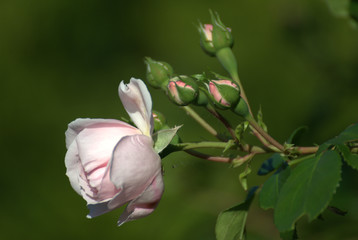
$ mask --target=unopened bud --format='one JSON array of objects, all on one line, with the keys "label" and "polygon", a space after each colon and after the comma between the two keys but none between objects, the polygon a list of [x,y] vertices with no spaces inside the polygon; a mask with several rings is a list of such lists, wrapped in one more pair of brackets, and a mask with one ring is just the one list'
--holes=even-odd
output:
[{"label": "unopened bud", "polygon": [[235,107],[238,102],[240,98],[240,90],[238,86],[236,84],[229,80],[212,80],[210,81],[209,82],[208,89],[215,106],[222,109],[229,109]]},{"label": "unopened bud", "polygon": [[153,115],[154,125],[154,131],[158,131],[164,128],[165,126],[166,128],[166,120],[165,116],[161,113],[157,111],[153,110],[152,115]]},{"label": "unopened bud", "polygon": [[173,70],[171,66],[167,63],[166,62],[156,61],[148,57],[145,58],[145,63],[147,66],[147,71],[146,75],[148,83],[153,87],[156,88],[165,88],[170,78],[173,74]]},{"label": "unopened bud", "polygon": [[205,25],[200,24],[198,30],[199,30],[200,38],[200,44],[202,48],[205,52],[211,56],[215,56],[215,53],[216,51],[214,47],[212,39],[212,35],[213,25],[211,24],[203,24]]},{"label": "unopened bud", "polygon": [[205,52],[211,56],[215,56],[218,51],[223,48],[228,48],[226,47],[232,48],[233,44],[233,38],[231,33],[231,29],[225,26],[220,19],[219,15],[210,11],[211,16],[212,24],[204,24],[204,25],[200,23],[198,28],[200,36],[200,42],[201,46]]},{"label": "unopened bud", "polygon": [[231,33],[231,29],[226,27],[222,22],[219,17],[218,13],[214,13],[210,11],[213,28],[212,31],[212,40],[216,51],[218,51],[223,48],[227,47],[232,48],[233,44],[233,38]]},{"label": "unopened bud", "polygon": [[182,76],[171,78],[168,84],[168,94],[171,100],[178,105],[183,106],[187,105],[191,103],[197,98],[198,92],[198,86],[194,79],[191,78],[187,76]]}]

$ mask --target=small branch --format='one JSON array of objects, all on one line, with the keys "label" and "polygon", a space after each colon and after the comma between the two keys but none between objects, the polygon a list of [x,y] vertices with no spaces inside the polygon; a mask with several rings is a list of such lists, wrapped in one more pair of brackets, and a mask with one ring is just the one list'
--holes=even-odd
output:
[{"label": "small branch", "polygon": [[[195,143],[180,143],[173,145],[172,145],[175,149],[177,151],[184,151],[192,149],[205,148],[219,148],[224,149],[226,148],[228,143],[226,142],[199,142]],[[272,152],[272,150],[271,149],[267,149],[256,146],[252,146],[248,144],[243,144],[240,149],[244,152],[259,154],[263,154]],[[234,145],[230,148],[232,149],[236,149],[239,147]]]},{"label": "small branch", "polygon": [[211,134],[217,138],[221,141],[225,141],[225,139],[221,137],[215,129],[208,123],[195,112],[192,108],[188,106],[183,106],[185,107],[181,107],[186,111],[186,113],[199,123],[199,124]]},{"label": "small branch", "polygon": [[262,129],[254,119],[253,117],[248,117],[247,119],[252,127],[266,140],[275,147],[282,152],[284,152],[285,151],[284,147],[273,138],[266,132]]},{"label": "small branch", "polygon": [[205,154],[192,150],[185,150],[185,152],[193,156],[203,159],[207,160],[212,161],[218,162],[231,163],[233,159],[232,158],[216,156],[212,156]]},{"label": "small branch", "polygon": [[225,149],[227,146],[227,142],[199,142],[195,143],[180,143],[173,145],[179,150],[187,150],[201,148],[218,148]]},{"label": "small branch", "polygon": [[302,155],[311,154],[316,153],[319,147],[317,146],[314,146],[310,147],[295,147],[293,148],[294,152],[296,152]]},{"label": "small branch", "polygon": [[291,166],[299,163],[307,159],[314,157],[314,154],[309,154],[311,155],[307,155],[303,157],[293,160],[288,162],[288,165]]},{"label": "small branch", "polygon": [[218,112],[210,105],[209,105],[206,107],[209,112],[215,117],[222,122],[229,132],[233,139],[237,139],[236,138],[235,132],[228,121]]}]

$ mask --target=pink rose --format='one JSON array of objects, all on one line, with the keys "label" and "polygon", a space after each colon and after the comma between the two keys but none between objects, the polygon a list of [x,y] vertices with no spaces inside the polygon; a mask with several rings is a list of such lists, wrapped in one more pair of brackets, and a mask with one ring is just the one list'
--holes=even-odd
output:
[{"label": "pink rose", "polygon": [[118,120],[106,119],[77,119],[69,124],[66,133],[66,146],[68,150],[65,157],[66,173],[74,190],[86,200],[89,211],[88,218],[95,217],[120,207],[127,203],[127,207],[119,218],[118,225],[146,216],[153,212],[160,200],[164,189],[161,166],[161,160],[158,154],[153,150],[153,141],[151,135],[153,131],[152,102],[151,97],[144,83],[140,80],[132,78],[129,84],[120,83],[119,90],[119,95],[126,110],[132,120],[138,128]]}]

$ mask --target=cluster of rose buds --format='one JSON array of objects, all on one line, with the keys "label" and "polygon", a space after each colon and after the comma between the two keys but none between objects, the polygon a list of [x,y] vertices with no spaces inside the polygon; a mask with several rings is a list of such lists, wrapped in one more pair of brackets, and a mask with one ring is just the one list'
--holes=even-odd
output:
[{"label": "cluster of rose buds", "polygon": [[229,109],[235,109],[240,101],[240,89],[238,85],[229,78],[221,76],[217,74],[211,74],[212,76],[205,74],[198,74],[190,76],[184,75],[175,75],[172,68],[168,63],[154,60],[150,58],[146,58],[145,62],[147,66],[147,82],[153,87],[158,88],[158,86],[166,92],[171,101],[180,106],[185,106],[191,104],[199,106],[207,106],[210,102],[217,108],[222,110]]}]

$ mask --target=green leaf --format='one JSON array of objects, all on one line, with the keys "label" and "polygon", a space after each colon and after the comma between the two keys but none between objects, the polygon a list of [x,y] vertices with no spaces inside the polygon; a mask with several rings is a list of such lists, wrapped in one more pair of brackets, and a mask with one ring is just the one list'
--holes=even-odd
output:
[{"label": "green leaf", "polygon": [[263,121],[263,115],[261,107],[261,105],[257,115],[257,121],[259,126],[266,132],[267,132],[267,127],[266,125]]},{"label": "green leaf", "polygon": [[239,179],[239,180],[244,190],[247,191],[248,186],[247,185],[247,177],[252,171],[250,165],[248,164],[245,169],[241,174],[240,172]]},{"label": "green leaf", "polygon": [[158,153],[162,152],[170,143],[174,137],[181,126],[180,126],[169,129],[164,129],[154,133],[152,137],[154,142],[154,150]]},{"label": "green leaf", "polygon": [[258,171],[257,175],[265,175],[273,171],[283,164],[284,162],[285,164],[285,158],[278,153],[274,153],[269,159],[265,160]]},{"label": "green leaf", "polygon": [[228,141],[226,147],[225,145],[225,149],[223,150],[223,154],[224,153],[232,147],[236,145],[234,140],[232,139]]},{"label": "green leaf", "polygon": [[294,130],[294,131],[287,140],[286,142],[289,144],[298,144],[299,139],[302,135],[303,134],[308,130],[308,127],[306,126],[302,126],[298,128]]},{"label": "green leaf", "polygon": [[351,125],[348,127],[342,132],[337,136],[331,139],[320,145],[320,146],[316,154],[317,156],[323,151],[329,148],[330,146],[343,144],[347,142],[358,140],[358,123]]},{"label": "green leaf", "polygon": [[349,147],[345,145],[341,144],[342,145],[337,145],[337,148],[341,153],[343,157],[343,158],[347,163],[350,166],[354,169],[358,170],[358,154],[351,153]]},{"label": "green leaf", "polygon": [[308,215],[309,221],[311,221],[317,217],[327,206],[336,190],[336,189],[341,178],[341,159],[339,154],[335,151],[329,150],[318,156],[307,159],[292,170],[290,175],[282,188],[277,201],[274,214],[274,222],[280,232],[284,232],[292,230],[296,221],[305,214]]},{"label": "green leaf", "polygon": [[217,219],[215,230],[217,240],[241,240],[245,239],[245,227],[248,211],[256,190],[258,189],[256,187],[251,188],[245,201],[235,206],[220,213]]},{"label": "green leaf", "polygon": [[239,142],[241,142],[242,138],[242,137],[244,133],[248,127],[249,126],[249,122],[247,121],[243,121],[245,122],[242,122],[238,125],[236,126],[235,131],[235,135]]},{"label": "green leaf", "polygon": [[264,209],[275,208],[277,200],[278,200],[279,196],[279,194],[283,185],[286,181],[290,174],[291,169],[288,167],[284,168],[286,169],[279,169],[276,173],[266,180],[260,192],[259,199],[259,201],[260,207]]}]

